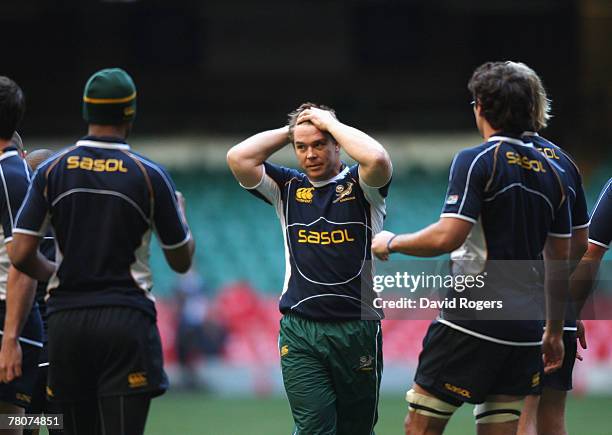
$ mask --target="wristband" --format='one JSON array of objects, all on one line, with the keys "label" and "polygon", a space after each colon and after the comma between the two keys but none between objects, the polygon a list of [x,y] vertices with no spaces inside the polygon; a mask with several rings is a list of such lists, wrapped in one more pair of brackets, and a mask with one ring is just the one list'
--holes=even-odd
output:
[{"label": "wristband", "polygon": [[386,246],[389,253],[393,253],[396,252],[392,250],[390,246],[391,242],[399,235],[397,234],[393,236],[388,240],[388,241]]}]

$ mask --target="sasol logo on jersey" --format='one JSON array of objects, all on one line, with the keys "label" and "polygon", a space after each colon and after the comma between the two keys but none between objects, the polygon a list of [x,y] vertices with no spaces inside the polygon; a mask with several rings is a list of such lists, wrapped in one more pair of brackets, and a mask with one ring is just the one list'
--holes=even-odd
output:
[{"label": "sasol logo on jersey", "polygon": [[322,245],[339,244],[347,242],[352,242],[356,239],[350,237],[347,229],[330,231],[321,231],[321,232],[302,229],[298,231],[298,243],[318,244]]},{"label": "sasol logo on jersey", "polygon": [[524,169],[539,172],[545,173],[548,172],[544,169],[543,164],[540,160],[534,159],[532,160],[525,156],[522,156],[515,152],[509,151],[505,154],[509,165],[510,164],[514,164],[518,165]]},{"label": "sasol logo on jersey", "polygon": [[351,196],[354,183],[349,181],[346,186],[340,184],[336,186],[336,194],[337,196],[333,203],[343,202],[355,199],[355,196]]},{"label": "sasol logo on jersey", "polygon": [[312,204],[314,187],[310,187],[312,188],[299,188],[297,189],[295,197],[298,202],[306,203],[310,204],[311,202]]},{"label": "sasol logo on jersey", "polygon": [[556,154],[556,150],[552,148],[538,147],[535,148],[537,149],[548,158],[555,159],[559,160],[559,156]]},{"label": "sasol logo on jersey", "polygon": [[93,159],[89,157],[71,156],[67,160],[67,169],[80,169],[98,172],[121,172],[125,173],[129,171],[125,167],[123,161],[118,159]]}]

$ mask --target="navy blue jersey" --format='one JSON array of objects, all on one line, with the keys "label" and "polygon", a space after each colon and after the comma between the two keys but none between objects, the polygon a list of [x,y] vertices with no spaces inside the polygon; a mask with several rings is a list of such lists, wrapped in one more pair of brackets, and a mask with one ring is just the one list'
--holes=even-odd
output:
[{"label": "navy blue jersey", "polygon": [[[582,177],[577,165],[569,155],[561,148],[534,132],[524,132],[522,136],[523,141],[527,143],[533,143],[534,146],[555,164],[558,170],[566,174],[568,185],[568,198],[572,221],[572,230],[587,228],[589,225],[589,218],[585,192],[583,186]],[[568,304],[568,310],[564,330],[577,331],[575,316],[572,310],[574,304]]]},{"label": "navy blue jersey", "polygon": [[[381,188],[370,187],[360,179],[358,165],[344,167],[338,175],[330,180],[318,182],[311,181],[302,172],[265,162],[265,172],[260,182],[248,191],[274,206],[281,223],[284,237],[286,266],[284,286],[280,300],[280,312],[285,313],[290,312],[316,320],[342,320],[367,318],[382,318],[382,312],[373,309],[371,300],[375,297],[370,284],[371,276],[371,240],[373,235],[381,231],[385,214],[385,200],[390,183]],[[364,294],[362,299],[362,284],[364,284]]]},{"label": "navy blue jersey", "polygon": [[522,138],[525,143],[533,143],[533,145],[556,165],[557,169],[567,175],[569,208],[570,207],[572,219],[572,229],[580,229],[589,227],[589,218],[585,192],[584,191],[582,177],[578,167],[569,154],[559,147],[536,133],[530,132],[524,132]]},{"label": "navy blue jersey", "polygon": [[607,249],[609,249],[612,238],[612,177],[604,187],[596,203],[592,213],[589,230],[589,242]]},{"label": "navy blue jersey", "polygon": [[49,222],[55,236],[57,270],[48,285],[47,314],[60,310],[94,306],[128,306],[142,310],[155,317],[154,299],[151,294],[152,278],[148,260],[151,234],[154,230],[163,249],[173,249],[188,242],[190,234],[178,208],[174,184],[164,169],[155,163],[131,151],[129,145],[117,139],[86,137],[41,164],[35,173],[23,205],[17,217],[15,232],[45,237]]},{"label": "navy blue jersey", "polygon": [[[520,313],[542,308],[541,269],[537,267],[548,236],[567,238],[571,237],[571,220],[567,198],[568,184],[565,175],[547,158],[531,144],[527,144],[518,138],[496,135],[483,144],[463,150],[456,155],[451,166],[447,195],[441,216],[458,218],[474,223],[473,227],[464,244],[451,254],[454,274],[470,274],[489,273],[483,291],[487,300],[502,300],[506,312]],[[531,320],[520,321],[454,320],[443,311],[438,321],[484,339],[510,345],[539,345],[542,333],[541,311]],[[519,268],[523,273],[516,273]]]},{"label": "navy blue jersey", "polygon": [[0,218],[2,226],[2,233],[0,236],[4,242],[0,244],[0,300],[5,300],[6,296],[6,285],[10,263],[6,249],[6,244],[12,240],[12,234],[16,215],[25,197],[30,181],[30,170],[25,161],[20,157],[16,148],[12,147],[6,147],[0,155],[0,181],[1,185],[0,200]]}]

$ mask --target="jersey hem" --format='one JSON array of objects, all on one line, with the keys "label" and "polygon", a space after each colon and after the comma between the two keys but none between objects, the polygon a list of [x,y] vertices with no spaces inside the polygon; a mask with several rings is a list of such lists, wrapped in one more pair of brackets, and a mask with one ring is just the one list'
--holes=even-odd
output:
[{"label": "jersey hem", "polygon": [[453,323],[445,319],[437,318],[436,320],[441,323],[449,327],[477,338],[499,344],[519,347],[523,347],[538,346],[542,344],[542,340],[535,342],[517,342],[504,340],[482,334],[460,326]]}]

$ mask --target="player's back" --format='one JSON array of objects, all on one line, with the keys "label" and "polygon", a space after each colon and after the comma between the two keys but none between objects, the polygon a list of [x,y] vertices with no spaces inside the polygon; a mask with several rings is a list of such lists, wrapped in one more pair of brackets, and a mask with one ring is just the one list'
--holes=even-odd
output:
[{"label": "player's back", "polygon": [[[454,274],[486,274],[485,287],[461,294],[476,300],[501,301],[504,309],[478,313],[479,320],[474,322],[474,312],[468,312],[468,321],[461,325],[488,336],[514,342],[539,340],[542,335],[538,320],[543,314],[543,293],[537,283],[542,281],[541,254],[548,236],[571,237],[566,198],[567,183],[563,174],[541,153],[531,144],[525,144],[519,138],[498,135],[490,138],[487,143],[460,152],[454,160],[446,206],[442,216],[457,217],[474,222],[474,226],[464,245],[451,254]],[[511,328],[504,328],[501,323],[490,323],[481,319],[532,319],[536,322],[513,323]],[[461,319],[466,312],[460,312]]]},{"label": "player's back", "polygon": [[18,231],[34,233],[41,238],[45,235],[39,223],[45,221],[44,212],[53,226],[56,242],[57,273],[50,279],[48,312],[71,307],[114,305],[133,306],[154,315],[155,310],[151,293],[152,277],[148,262],[151,233],[154,227],[162,237],[160,243],[165,248],[185,241],[187,230],[181,225],[172,183],[163,169],[151,161],[131,151],[129,145],[122,141],[103,138],[87,137],[40,165],[33,182],[33,188],[26,199],[27,209],[18,220]]},{"label": "player's back", "polygon": [[560,147],[549,140],[533,132],[524,132],[522,136],[523,141],[527,143],[531,143],[543,154],[544,154],[559,171],[565,174],[568,185],[567,197],[572,219],[572,230],[585,228],[588,227],[589,219],[585,195],[582,183],[582,177],[579,168],[570,155]]}]

